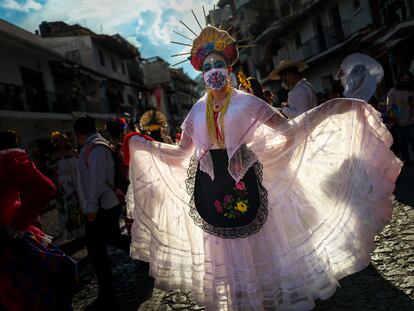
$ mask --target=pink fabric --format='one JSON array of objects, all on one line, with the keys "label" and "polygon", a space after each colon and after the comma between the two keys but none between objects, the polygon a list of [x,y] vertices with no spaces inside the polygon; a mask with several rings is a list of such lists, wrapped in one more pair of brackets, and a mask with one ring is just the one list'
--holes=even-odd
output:
[{"label": "pink fabric", "polygon": [[207,150],[217,146],[209,146],[205,114],[205,97],[195,104],[183,124],[183,143],[180,147],[147,141],[140,137],[133,137],[129,143],[131,152],[130,171],[130,198],[127,208],[134,213],[131,253],[132,257],[150,262],[152,275],[158,288],[190,290],[198,303],[208,310],[311,310],[314,306],[314,298],[326,299],[334,293],[340,278],[365,268],[369,263],[375,236],[390,219],[392,212],[392,193],[402,164],[389,149],[393,139],[381,120],[378,112],[361,100],[341,99],[332,100],[289,121],[256,97],[235,90],[225,120],[225,141],[230,160],[228,169],[236,181],[253,162],[259,160],[263,167],[263,185],[268,191],[268,218],[260,231],[245,238],[224,239],[204,233],[188,214],[191,190],[186,188],[188,164],[192,155],[198,160],[202,169],[211,173],[212,163]]}]

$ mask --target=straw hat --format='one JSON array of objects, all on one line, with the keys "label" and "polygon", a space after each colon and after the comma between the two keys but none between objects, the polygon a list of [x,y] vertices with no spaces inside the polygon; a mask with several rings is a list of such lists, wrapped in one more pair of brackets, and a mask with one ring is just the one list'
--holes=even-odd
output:
[{"label": "straw hat", "polygon": [[367,101],[374,95],[377,85],[383,79],[384,73],[382,66],[374,59],[364,54],[358,53],[354,53],[345,58],[341,65],[341,69],[337,74],[336,78],[341,80],[344,87],[344,96],[350,98],[355,98]]},{"label": "straw hat", "polygon": [[295,61],[288,59],[280,61],[279,65],[269,74],[268,78],[271,80],[280,80],[280,72],[287,69],[292,67],[296,67],[300,73],[301,72],[304,71],[307,67],[308,66],[304,63],[299,61]]}]

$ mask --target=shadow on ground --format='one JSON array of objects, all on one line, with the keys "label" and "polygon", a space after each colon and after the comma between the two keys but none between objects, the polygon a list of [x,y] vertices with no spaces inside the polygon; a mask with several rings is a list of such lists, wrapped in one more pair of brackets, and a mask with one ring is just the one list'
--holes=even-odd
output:
[{"label": "shadow on ground", "polygon": [[340,280],[340,287],[332,297],[325,301],[317,300],[315,311],[329,310],[342,311],[405,311],[414,310],[414,301],[409,298],[406,294],[395,287],[388,281],[384,279],[371,264],[366,269]]}]

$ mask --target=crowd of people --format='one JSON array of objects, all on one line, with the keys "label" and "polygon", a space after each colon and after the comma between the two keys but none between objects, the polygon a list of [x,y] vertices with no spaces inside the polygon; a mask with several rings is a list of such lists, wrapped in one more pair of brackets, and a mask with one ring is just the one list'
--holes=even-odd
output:
[{"label": "crowd of people", "polygon": [[[73,126],[79,148],[74,148],[67,135],[54,131],[49,139],[56,150],[46,166],[53,172],[52,181],[37,169],[26,151],[19,147],[19,135],[11,130],[0,133],[0,205],[0,304],[7,310],[70,310],[72,298],[76,291],[76,264],[56,247],[38,225],[38,218],[52,197],[56,196],[63,238],[68,241],[84,235],[88,252],[96,274],[99,288],[97,299],[88,306],[87,310],[116,310],[119,305],[113,280],[107,246],[119,248],[145,263],[158,287],[191,289],[197,302],[212,310],[227,310],[251,308],[276,310],[280,307],[308,310],[313,307],[315,298],[326,299],[334,293],[338,279],[367,265],[374,236],[388,218],[391,204],[389,200],[401,164],[388,149],[391,142],[372,106],[354,100],[371,73],[360,67],[345,74],[354,77],[362,71],[364,75],[353,94],[343,75],[338,79],[329,95],[333,100],[319,106],[316,91],[303,75],[305,63],[283,60],[268,78],[280,81],[287,95],[278,109],[271,106],[275,99],[285,97],[263,89],[256,79],[240,73],[238,90],[230,86],[228,77],[231,65],[237,60],[237,44],[228,34],[213,27],[206,27],[194,42],[193,67],[203,73],[209,91],[194,106],[182,126],[183,133],[174,140],[168,135],[167,119],[163,113],[154,109],[142,115],[133,132],[125,119],[108,120],[104,131],[99,132],[92,117],[80,117]],[[414,78],[409,71],[400,75],[396,86],[389,91],[386,99],[359,98],[371,103],[381,113],[384,122],[394,138],[393,151],[405,164],[411,161],[409,149],[414,143]],[[325,142],[326,151],[318,147],[318,139],[308,138],[322,136],[328,126],[334,134],[336,122],[342,121],[340,130],[349,135],[338,141]],[[366,149],[363,156],[358,148],[351,151],[349,138],[358,130],[360,136],[377,137],[376,141],[369,139],[351,142]],[[349,238],[358,230],[358,249],[351,249]],[[373,174],[372,167],[388,167],[387,175]],[[344,188],[352,195],[339,204],[337,198]],[[120,219],[124,219],[129,235],[121,234]],[[351,211],[348,220],[336,218],[344,210]],[[355,127],[350,126],[352,116],[356,116]],[[210,53],[197,53],[206,46]],[[328,164],[336,163],[336,173]],[[341,121],[336,120],[336,115],[344,115]],[[324,209],[332,205],[334,213]],[[343,226],[340,233],[333,228]],[[379,151],[385,156],[375,158]],[[336,176],[339,180],[330,182]]]}]

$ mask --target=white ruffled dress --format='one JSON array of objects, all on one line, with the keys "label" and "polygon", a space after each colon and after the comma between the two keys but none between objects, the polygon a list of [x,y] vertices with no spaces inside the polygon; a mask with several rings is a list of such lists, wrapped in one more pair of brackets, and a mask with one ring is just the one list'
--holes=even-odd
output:
[{"label": "white ruffled dress", "polygon": [[[381,121],[379,113],[364,101],[348,99],[332,100],[289,121],[284,120],[273,108],[254,96],[234,90],[225,119],[225,145],[229,160],[229,173],[237,182],[252,164],[258,161],[263,165],[263,185],[268,193],[267,220],[259,231],[244,238],[228,239],[209,234],[202,230],[189,215],[191,197],[185,188],[191,156],[200,163],[200,169],[214,178],[205,116],[207,95],[200,99],[193,107],[182,126],[185,145],[177,146],[147,141],[137,135],[130,140],[130,186],[128,198],[128,209],[133,215],[131,257],[149,262],[156,287],[167,290],[174,289],[190,290],[198,304],[206,306],[206,310],[309,310],[313,308],[315,298],[326,299],[334,293],[339,279],[367,267],[374,244],[374,237],[390,219],[392,212],[392,193],[402,164],[389,149],[392,142],[391,135]],[[252,151],[248,156],[239,151],[244,144]]]}]

